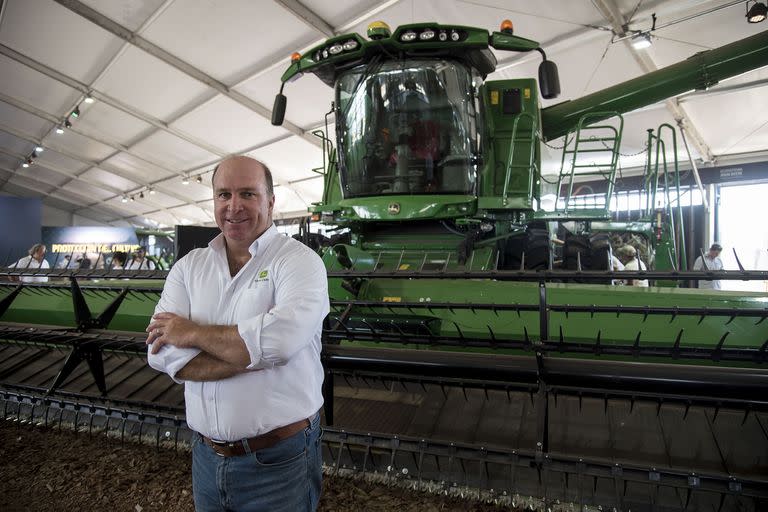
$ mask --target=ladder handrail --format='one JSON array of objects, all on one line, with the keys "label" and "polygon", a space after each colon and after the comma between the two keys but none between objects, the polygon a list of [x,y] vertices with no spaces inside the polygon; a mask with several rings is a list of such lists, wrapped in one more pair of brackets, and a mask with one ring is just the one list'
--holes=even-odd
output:
[{"label": "ladder handrail", "polygon": [[512,132],[510,138],[510,147],[507,158],[505,178],[502,194],[502,204],[506,205],[508,201],[508,190],[514,158],[515,144],[519,121],[523,118],[529,118],[531,122],[531,135],[529,143],[529,155],[528,168],[531,169],[535,167],[534,160],[535,149],[534,144],[538,140],[537,133],[536,118],[530,112],[521,112],[515,119],[513,123]]},{"label": "ladder handrail", "polygon": [[[623,132],[624,117],[617,112],[592,112],[581,117],[577,125],[573,139],[574,145],[572,150],[568,149],[569,142],[568,137],[570,133],[566,135],[566,142],[563,148],[560,172],[558,178],[557,187],[558,203],[564,179],[568,178],[568,192],[563,198],[563,211],[567,213],[572,202],[574,182],[576,168],[601,168],[608,167],[607,172],[596,172],[590,174],[599,174],[607,178],[608,183],[605,196],[604,207],[607,211],[610,207],[610,201],[615,183],[615,175],[619,154],[619,148]],[[593,142],[601,142],[605,149],[590,149],[582,151],[594,153],[604,151],[611,153],[611,159],[609,164],[605,165],[592,164],[588,165],[580,165],[576,163],[579,153],[579,145]],[[613,137],[601,137],[581,138],[582,130],[609,130],[613,133]],[[617,117],[619,121],[618,129],[614,126],[605,124],[589,125],[589,119],[594,118],[602,119]],[[572,154],[569,172],[565,172],[567,154]],[[611,146],[605,144],[606,139],[614,142]]]}]

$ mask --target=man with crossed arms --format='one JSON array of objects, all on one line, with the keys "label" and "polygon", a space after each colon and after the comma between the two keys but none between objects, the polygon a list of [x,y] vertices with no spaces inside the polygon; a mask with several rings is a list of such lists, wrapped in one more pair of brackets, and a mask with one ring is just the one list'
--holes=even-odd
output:
[{"label": "man with crossed arms", "polygon": [[324,374],[320,360],[322,323],[329,310],[326,270],[320,258],[306,246],[278,233],[272,222],[274,197],[271,173],[263,163],[244,156],[227,158],[214,169],[213,180],[215,219],[222,232],[203,249],[196,249],[177,262],[170,271],[161,297],[148,328],[148,362],[152,367],[185,384],[186,420],[195,434],[193,442],[193,491],[196,510],[279,511],[308,511],[317,509],[322,478],[319,415],[323,401],[321,389]]}]

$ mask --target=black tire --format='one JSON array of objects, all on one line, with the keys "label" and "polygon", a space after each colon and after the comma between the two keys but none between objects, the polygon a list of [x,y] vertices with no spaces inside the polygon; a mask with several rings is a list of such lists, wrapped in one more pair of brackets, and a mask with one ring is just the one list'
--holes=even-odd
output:
[{"label": "black tire", "polygon": [[591,267],[591,249],[589,239],[585,236],[579,235],[575,235],[568,233],[566,236],[563,251],[563,265],[566,270],[578,270],[580,261],[581,270],[589,270]]},{"label": "black tire", "polygon": [[522,261],[523,255],[525,253],[525,262],[524,269],[533,270],[550,269],[550,249],[551,245],[549,233],[545,226],[541,227],[537,224],[532,224],[526,227],[525,233],[511,238],[507,240],[504,246],[504,256],[503,261],[499,265],[502,269],[513,270],[520,270]]},{"label": "black tire", "polygon": [[591,236],[589,240],[590,248],[590,270],[611,270],[612,266],[611,261],[612,257],[612,253],[609,236],[607,233],[598,233]]}]

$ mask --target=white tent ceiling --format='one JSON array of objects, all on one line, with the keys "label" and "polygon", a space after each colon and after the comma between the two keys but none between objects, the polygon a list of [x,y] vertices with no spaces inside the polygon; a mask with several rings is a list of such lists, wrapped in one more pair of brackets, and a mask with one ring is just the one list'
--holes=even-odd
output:
[{"label": "white tent ceiling", "polygon": [[[334,34],[364,31],[369,22],[380,19],[393,26],[426,20],[496,29],[503,18],[512,18],[518,35],[540,41],[551,59],[559,65],[563,94],[555,102],[575,98],[767,29],[768,24],[747,25],[744,1],[680,0],[405,0],[373,1],[267,0],[0,0],[0,194],[42,198],[45,205],[96,223],[144,226],[212,223],[210,171],[227,154],[251,154],[268,163],[276,177],[277,217],[296,215],[321,196],[322,180],[311,170],[322,164],[322,155],[312,131],[323,125],[332,97],[331,90],[311,75],[285,86],[289,100],[285,125],[276,128],[269,123],[271,104],[292,51],[304,51]],[[688,132],[695,158],[709,163],[764,159],[768,148],[768,97],[764,89],[768,72],[765,68],[731,79],[705,93],[694,93],[626,115],[623,154],[635,154],[643,148],[647,129],[681,119]],[[497,53],[500,68],[489,79],[535,76],[538,56]],[[622,35],[651,28],[652,12],[658,19],[651,49],[636,51]],[[78,104],[82,114],[63,135],[54,131]],[[21,165],[38,144],[45,148],[30,168]],[[554,167],[560,156],[553,150],[545,154],[544,170]],[[623,166],[638,165],[638,157],[626,157]],[[189,185],[181,184],[184,175],[194,177]],[[87,94],[96,102],[84,103]]]}]

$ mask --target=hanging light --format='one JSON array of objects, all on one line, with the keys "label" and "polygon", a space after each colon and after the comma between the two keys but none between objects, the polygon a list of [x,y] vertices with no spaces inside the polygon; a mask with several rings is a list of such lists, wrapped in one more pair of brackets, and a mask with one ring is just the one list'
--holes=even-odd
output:
[{"label": "hanging light", "polygon": [[126,195],[123,195],[121,199],[122,204],[123,203],[127,203],[128,201],[128,199]]},{"label": "hanging light", "polygon": [[185,175],[184,175],[182,180],[182,184],[184,185],[188,185],[189,183],[189,177]]},{"label": "hanging light", "polygon": [[152,188],[150,187],[148,190],[148,191],[150,195],[153,195],[157,192]]},{"label": "hanging light", "polygon": [[66,119],[64,123],[65,128],[70,128],[72,127],[72,123],[68,120],[70,119]]},{"label": "hanging light", "polygon": [[749,1],[746,2],[747,13],[746,15],[748,23],[759,23],[765,20],[768,15],[768,7],[764,3],[754,0],[750,9],[749,5]]},{"label": "hanging light", "polygon": [[94,98],[89,95],[87,95],[84,100],[84,102],[87,104],[91,104],[95,102]]},{"label": "hanging light", "polygon": [[644,32],[643,33],[639,33],[632,37],[631,41],[632,45],[635,49],[642,49],[649,48],[652,44],[650,33]]},{"label": "hanging light", "polygon": [[44,151],[44,149],[43,147],[38,145],[38,146],[35,147],[35,153],[40,153]]},{"label": "hanging light", "polygon": [[78,107],[77,105],[73,111],[72,111],[70,115],[74,118],[78,118],[80,115],[79,105]]},{"label": "hanging light", "polygon": [[195,180],[198,184],[202,184],[202,176],[200,175],[198,175]]},{"label": "hanging light", "polygon": [[144,199],[145,195],[144,197],[144,193],[142,190],[139,195],[140,200],[141,199]]},{"label": "hanging light", "polygon": [[64,128],[61,126],[57,126],[56,130],[55,130],[57,135],[58,134],[60,135],[64,133]]},{"label": "hanging light", "polygon": [[130,196],[130,201],[133,202],[135,202],[135,196],[133,195]]}]

